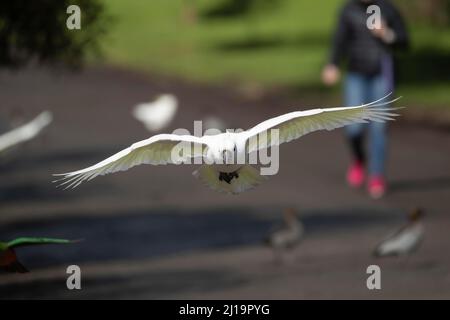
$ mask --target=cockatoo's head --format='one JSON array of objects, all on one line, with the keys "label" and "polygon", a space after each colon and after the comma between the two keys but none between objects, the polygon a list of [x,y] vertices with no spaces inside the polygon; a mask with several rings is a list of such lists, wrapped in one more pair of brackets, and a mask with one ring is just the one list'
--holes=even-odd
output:
[{"label": "cockatoo's head", "polygon": [[233,139],[232,139],[227,138],[222,141],[222,143],[218,144],[217,148],[211,150],[213,159],[214,159],[215,163],[220,164],[235,164],[236,162],[237,152],[237,148],[236,144]]}]

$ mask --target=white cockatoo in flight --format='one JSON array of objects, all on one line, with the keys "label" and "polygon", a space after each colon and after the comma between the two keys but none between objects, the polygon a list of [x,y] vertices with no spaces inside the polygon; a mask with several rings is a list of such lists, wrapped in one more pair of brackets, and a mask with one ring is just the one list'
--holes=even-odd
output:
[{"label": "white cockatoo in flight", "polygon": [[51,111],[44,111],[35,118],[29,122],[7,132],[0,135],[0,153],[20,143],[28,141],[32,139],[38,135],[42,130],[52,122],[53,117]]},{"label": "white cockatoo in flight", "polygon": [[[246,159],[252,153],[258,152],[298,138],[314,131],[321,130],[331,130],[355,123],[365,123],[369,121],[383,122],[392,119],[397,115],[387,105],[397,100],[382,102],[387,96],[376,101],[358,106],[315,109],[303,111],[294,111],[262,122],[248,130],[239,132],[227,132],[215,135],[204,135],[200,137],[189,135],[159,134],[133,144],[129,147],[94,165],[84,169],[72,172],[54,175],[61,177],[57,181],[67,188],[76,187],[84,181],[90,180],[98,176],[129,169],[140,164],[150,164],[154,165],[187,163],[202,164],[193,174],[211,188],[215,190],[232,194],[237,194],[252,188],[266,180],[266,175],[261,175],[258,170],[247,162],[236,162],[236,159]],[[278,132],[278,139],[272,139],[268,132],[274,129]],[[266,134],[267,138],[264,143],[259,142],[255,137]],[[192,146],[179,151],[180,145],[187,145]]]},{"label": "white cockatoo in flight", "polygon": [[145,103],[141,103],[135,106],[132,113],[135,118],[143,123],[147,129],[151,132],[156,132],[161,130],[167,126],[171,122],[174,117],[178,107],[178,103],[177,99],[174,95],[170,94],[162,94],[155,100],[151,102]]}]

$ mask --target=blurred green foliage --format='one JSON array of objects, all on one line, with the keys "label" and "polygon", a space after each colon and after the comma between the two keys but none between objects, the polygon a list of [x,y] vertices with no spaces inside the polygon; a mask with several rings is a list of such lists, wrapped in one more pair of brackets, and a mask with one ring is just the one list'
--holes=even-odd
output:
[{"label": "blurred green foliage", "polygon": [[201,14],[215,8],[225,1],[211,0],[193,0],[189,1],[175,0],[155,0],[149,1],[131,0],[126,2],[119,0],[104,1],[110,14],[116,17],[117,23],[112,30],[104,47],[108,57],[111,62],[157,72],[173,74],[198,81],[215,82],[255,81],[272,85],[286,85],[307,83],[313,79],[318,80],[318,72],[327,55],[329,35],[334,22],[334,15],[340,1],[328,0],[329,5],[324,7],[310,1],[279,0],[276,6],[269,9],[256,7],[245,14],[232,17],[222,17],[203,19]]},{"label": "blurred green foliage", "polygon": [[[328,90],[320,84],[320,71],[327,59],[331,34],[334,29],[338,10],[345,1],[341,0],[307,1],[303,0],[279,0],[271,2],[264,0],[155,0],[148,1],[133,0],[104,0],[109,13],[116,17],[117,23],[104,47],[109,62],[155,73],[168,74],[195,81],[241,85],[281,86],[291,88],[304,95],[330,92],[337,98],[339,89]],[[400,94],[405,96],[404,102],[420,105],[425,104],[447,105],[450,97],[450,30],[446,25],[448,18],[440,18],[439,23],[434,15],[442,15],[442,8],[448,8],[449,0],[395,0],[405,15],[412,39],[412,48],[410,52],[399,56],[400,68]],[[422,6],[428,7],[430,1],[437,4],[426,10]]]},{"label": "blurred green foliage", "polygon": [[201,12],[201,17],[206,18],[233,18],[246,15],[250,13],[255,10],[263,8],[272,8],[278,4],[279,0],[227,0],[218,2],[213,6]]},{"label": "blurred green foliage", "polygon": [[395,2],[401,9],[406,15],[410,21],[417,21],[433,26],[441,27],[450,26],[450,0],[395,0]]},{"label": "blurred green foliage", "polygon": [[[305,96],[309,94],[338,97],[339,88],[330,89],[324,88],[320,81],[320,70],[327,60],[331,35],[335,26],[337,12],[345,0],[308,1],[304,0],[76,0],[44,0],[36,1],[17,0],[0,2],[0,66],[20,66],[34,60],[45,63],[77,66],[98,49],[100,40],[106,63],[149,71],[155,74],[168,74],[194,81],[225,84],[230,83],[235,86],[281,87],[288,88]],[[450,0],[394,0],[405,15],[411,33],[412,47],[411,52],[399,55],[400,87],[399,93],[405,96],[405,102],[421,105],[448,105],[450,94]],[[69,4],[78,4],[82,11],[82,29],[78,31],[68,30],[65,26],[67,16],[66,9]]]},{"label": "blurred green foliage", "polygon": [[[0,67],[21,67],[31,61],[37,61],[43,64],[62,65],[73,67],[79,66],[90,52],[98,52],[98,39],[106,30],[106,19],[103,13],[103,3],[97,0],[41,0],[37,1],[19,0],[12,1],[0,1]],[[81,9],[81,30],[69,30],[66,26],[66,21],[70,14],[66,13],[67,7],[73,4],[78,5]]]}]

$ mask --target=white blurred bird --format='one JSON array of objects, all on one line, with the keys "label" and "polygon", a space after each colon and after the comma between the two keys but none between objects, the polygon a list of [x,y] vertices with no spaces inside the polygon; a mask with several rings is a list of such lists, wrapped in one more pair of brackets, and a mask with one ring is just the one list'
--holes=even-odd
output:
[{"label": "white blurred bird", "polygon": [[299,244],[304,234],[304,227],[302,222],[298,218],[296,212],[293,208],[287,208],[283,214],[283,225],[272,232],[265,240],[266,244],[268,244],[273,249],[276,260],[281,260],[282,256],[282,253],[288,249],[292,249]]},{"label": "white blurred bird", "polygon": [[212,135],[225,132],[227,128],[227,124],[221,119],[217,117],[213,116],[206,116],[202,121],[202,127],[205,132],[205,134]]},{"label": "white blurred bird", "polygon": [[375,257],[392,256],[401,256],[410,254],[417,250],[423,239],[424,233],[424,227],[422,222],[423,212],[421,209],[417,208],[408,214],[408,218],[409,222],[404,226],[394,233],[390,235],[376,247],[373,253]]},{"label": "white blurred bird", "polygon": [[3,152],[11,147],[23,142],[29,141],[35,137],[47,126],[52,122],[53,117],[51,111],[44,111],[35,118],[29,122],[1,135],[0,136],[0,152]]},{"label": "white blurred bird", "polygon": [[154,132],[159,131],[166,127],[171,122],[175,115],[178,107],[178,103],[177,99],[174,95],[170,94],[162,94],[155,100],[151,102],[145,103],[141,103],[136,106],[133,111],[133,115],[137,120],[141,121],[150,132]]},{"label": "white blurred bird", "polygon": [[[331,130],[355,123],[364,123],[370,121],[384,122],[397,115],[386,105],[395,101],[379,102],[387,97],[385,97],[374,102],[358,106],[307,110],[291,112],[265,121],[248,130],[240,132],[226,132],[221,134],[198,137],[190,135],[159,134],[136,143],[108,158],[90,167],[77,171],[54,175],[63,177],[59,181],[66,180],[60,184],[67,187],[75,187],[84,181],[90,180],[100,175],[127,170],[137,165],[144,164],[151,164],[155,165],[168,164],[191,163],[192,158],[200,158],[202,164],[198,170],[194,171],[194,175],[215,191],[237,194],[250,189],[265,181],[266,177],[248,163],[248,155],[297,138],[317,130]],[[279,139],[271,139],[271,129],[278,129]],[[254,139],[267,133],[267,140]],[[242,159],[247,161],[242,163]]]}]

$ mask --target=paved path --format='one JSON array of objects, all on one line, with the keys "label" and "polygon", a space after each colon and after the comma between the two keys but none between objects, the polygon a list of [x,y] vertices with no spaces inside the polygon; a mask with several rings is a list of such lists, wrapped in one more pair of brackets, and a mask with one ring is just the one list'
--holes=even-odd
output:
[{"label": "paved path", "polygon": [[[259,188],[238,196],[229,196],[211,192],[191,176],[194,167],[184,166],[139,167],[127,172],[98,178],[72,191],[57,190],[51,183],[51,173],[78,169],[99,161],[134,142],[150,136],[130,115],[132,106],[161,92],[174,92],[181,101],[179,112],[168,131],[181,127],[193,130],[192,122],[208,115],[218,116],[232,127],[246,128],[270,116],[294,110],[287,106],[314,106],[313,101],[282,97],[269,97],[261,101],[248,99],[229,89],[192,85],[177,81],[149,77],[116,69],[90,69],[78,74],[48,74],[35,70],[14,74],[0,73],[1,116],[13,108],[21,108],[25,116],[30,117],[47,107],[54,112],[55,122],[42,137],[5,155],[0,163],[0,240],[18,236],[35,235],[86,239],[82,243],[67,247],[24,248],[19,253],[21,259],[33,272],[26,275],[0,274],[0,297],[133,298],[413,298],[450,297],[450,134],[445,131],[419,127],[399,121],[391,127],[390,160],[389,166],[390,194],[381,201],[370,200],[363,191],[349,190],[343,182],[343,174],[348,158],[341,131],[315,133],[281,147],[280,172]],[[426,208],[426,240],[418,253],[407,260],[390,259],[380,261],[370,258],[371,249],[384,235],[403,223],[405,212],[416,205]],[[261,245],[261,241],[274,224],[280,222],[280,214],[288,205],[298,208],[307,229],[307,239],[280,265],[274,264],[271,252]],[[65,289],[65,266],[78,263],[83,269],[83,291],[74,293]],[[381,291],[373,292],[365,288],[366,266],[375,263],[380,264],[383,274]]]}]

